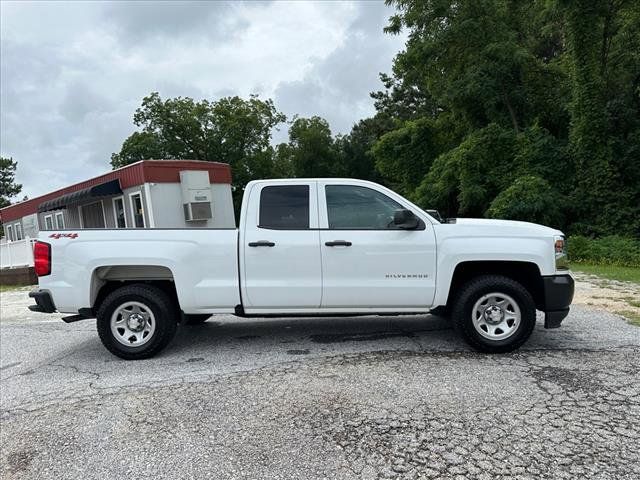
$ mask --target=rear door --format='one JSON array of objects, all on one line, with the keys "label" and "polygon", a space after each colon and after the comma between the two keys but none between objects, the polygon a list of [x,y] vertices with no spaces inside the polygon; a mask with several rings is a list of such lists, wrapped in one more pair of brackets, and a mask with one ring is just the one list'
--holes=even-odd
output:
[{"label": "rear door", "polygon": [[[425,214],[393,192],[380,190],[371,184],[347,184],[342,181],[321,181],[318,187],[319,191],[323,285],[322,307],[334,309],[393,309],[400,311],[408,309],[421,310],[431,306],[435,291],[436,255],[435,236],[432,225]],[[414,230],[403,230],[394,225],[393,220],[395,211],[404,208],[413,211],[421,220],[419,228]]]},{"label": "rear door", "polygon": [[248,194],[247,206],[241,238],[240,252],[243,257],[243,275],[241,281],[244,307],[250,309],[288,309],[319,308],[322,294],[322,280],[318,223],[317,183],[313,181],[292,181],[288,182],[269,182],[253,184]]}]

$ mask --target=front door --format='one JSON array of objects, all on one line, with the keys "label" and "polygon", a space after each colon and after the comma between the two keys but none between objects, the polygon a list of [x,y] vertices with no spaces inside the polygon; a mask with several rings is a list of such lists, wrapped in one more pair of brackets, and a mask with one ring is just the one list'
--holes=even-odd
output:
[{"label": "front door", "polygon": [[319,308],[322,294],[322,281],[318,224],[316,182],[283,182],[282,184],[254,185],[249,193],[245,230],[241,251],[244,256],[242,277],[244,306],[249,309],[292,309]]},{"label": "front door", "polygon": [[[364,185],[341,184],[328,181],[319,186],[319,198],[322,206],[320,219],[321,227],[320,241],[322,256],[323,288],[322,308],[399,309],[423,309],[431,306],[435,291],[436,253],[435,236],[430,222],[422,220],[418,230],[400,230],[393,223],[394,211],[405,208],[415,210],[384,193]],[[420,218],[420,212],[413,211]]]}]

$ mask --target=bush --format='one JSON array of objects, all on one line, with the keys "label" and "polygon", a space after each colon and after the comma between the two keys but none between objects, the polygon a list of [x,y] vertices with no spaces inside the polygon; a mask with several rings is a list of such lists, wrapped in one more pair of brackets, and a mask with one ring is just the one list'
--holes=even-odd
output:
[{"label": "bush", "polygon": [[511,185],[496,196],[486,213],[487,217],[492,218],[527,221],[560,228],[562,224],[562,198],[549,184],[546,180],[536,176],[527,175],[518,178]]},{"label": "bush", "polygon": [[598,239],[594,239],[583,236],[575,235],[568,238],[568,252],[570,260],[576,262],[584,262],[640,268],[640,240],[618,236],[609,236]]}]

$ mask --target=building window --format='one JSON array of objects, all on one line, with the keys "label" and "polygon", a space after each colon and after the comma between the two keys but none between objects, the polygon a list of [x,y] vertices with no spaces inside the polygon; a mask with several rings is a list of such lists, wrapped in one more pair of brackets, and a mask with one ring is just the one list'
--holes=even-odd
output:
[{"label": "building window", "polygon": [[7,235],[7,239],[8,241],[12,241],[14,240],[13,235],[13,228],[11,225],[7,225],[6,230]]},{"label": "building window", "polygon": [[140,193],[130,194],[131,207],[133,222],[135,228],[145,228],[144,211],[142,200]]},{"label": "building window", "polygon": [[51,215],[47,215],[44,217],[45,225],[45,230],[52,230],[54,229],[53,222],[53,216]]},{"label": "building window", "polygon": [[63,212],[57,212],[55,215],[55,221],[56,229],[65,229],[64,218]]},{"label": "building window", "polygon": [[20,223],[16,223],[14,224],[15,236],[15,240],[22,240],[23,236],[22,235],[22,227]]},{"label": "building window", "polygon": [[113,199],[113,204],[114,216],[115,224],[116,228],[127,228],[124,201],[124,197],[118,197]]},{"label": "building window", "polygon": [[93,203],[80,206],[80,216],[82,229],[102,229],[106,228],[106,222],[102,200]]}]

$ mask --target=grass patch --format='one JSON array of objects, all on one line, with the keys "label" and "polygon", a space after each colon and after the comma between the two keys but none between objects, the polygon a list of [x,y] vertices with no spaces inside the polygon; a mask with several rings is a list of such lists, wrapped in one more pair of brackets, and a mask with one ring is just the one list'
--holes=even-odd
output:
[{"label": "grass patch", "polygon": [[624,317],[625,317],[628,322],[629,323],[633,325],[638,326],[640,327],[640,314],[636,312],[630,311],[617,311],[613,313],[615,313]]},{"label": "grass patch", "polygon": [[17,290],[22,289],[29,286],[30,285],[10,285],[0,284],[0,292],[5,292]]},{"label": "grass patch", "polygon": [[570,265],[571,269],[580,272],[595,275],[606,279],[631,282],[640,284],[640,268],[611,265],[605,265],[582,262],[572,262]]}]

